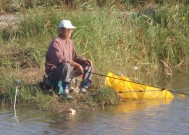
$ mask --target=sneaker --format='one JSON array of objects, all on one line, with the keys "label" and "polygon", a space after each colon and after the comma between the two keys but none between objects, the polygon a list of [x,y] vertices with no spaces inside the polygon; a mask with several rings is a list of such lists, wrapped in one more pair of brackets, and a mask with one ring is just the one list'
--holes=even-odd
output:
[{"label": "sneaker", "polygon": [[84,80],[86,81],[82,81],[80,85],[81,88],[85,88],[85,89],[89,88],[89,87],[91,83],[91,81],[89,80]]},{"label": "sneaker", "polygon": [[73,99],[73,97],[69,94],[69,90],[67,89],[65,89],[63,93],[63,97],[69,100]]},{"label": "sneaker", "polygon": [[85,94],[87,93],[86,88],[81,88],[80,91],[80,93]]},{"label": "sneaker", "polygon": [[69,94],[69,89],[64,89],[64,94]]}]

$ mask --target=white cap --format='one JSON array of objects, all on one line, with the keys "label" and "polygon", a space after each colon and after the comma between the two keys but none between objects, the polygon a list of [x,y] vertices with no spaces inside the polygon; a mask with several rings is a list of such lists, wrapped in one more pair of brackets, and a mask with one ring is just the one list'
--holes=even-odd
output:
[{"label": "white cap", "polygon": [[63,28],[74,29],[77,28],[73,26],[70,20],[62,20],[59,24],[58,28]]}]

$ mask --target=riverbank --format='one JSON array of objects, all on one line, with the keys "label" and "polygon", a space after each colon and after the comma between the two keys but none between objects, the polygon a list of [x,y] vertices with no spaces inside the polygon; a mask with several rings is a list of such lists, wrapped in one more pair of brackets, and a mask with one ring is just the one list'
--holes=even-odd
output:
[{"label": "riverbank", "polygon": [[[13,103],[15,94],[15,80],[21,80],[22,84],[19,92],[18,101],[21,105],[34,104],[38,104],[41,108],[50,110],[54,106],[55,111],[58,107],[62,108],[68,101],[63,101],[61,97],[53,96],[42,92],[38,85],[42,80],[44,73],[44,68],[45,54],[50,41],[57,36],[57,25],[61,19],[70,19],[76,27],[72,38],[79,54],[92,60],[95,66],[95,72],[106,75],[106,73],[111,72],[125,75],[135,81],[147,84],[156,84],[156,79],[154,79],[154,73],[158,71],[162,71],[162,75],[170,79],[173,74],[172,69],[181,67],[188,68],[189,53],[188,49],[189,41],[187,31],[189,28],[188,5],[175,3],[162,5],[157,4],[139,10],[131,5],[127,5],[122,11],[112,5],[100,8],[86,3],[75,10],[59,7],[36,7],[28,9],[24,9],[13,16],[23,16],[20,20],[11,25],[4,25],[0,32],[0,80],[0,96],[3,102]],[[99,93],[96,97],[76,95],[76,100],[70,102],[76,108],[79,101],[81,107],[96,108],[93,106],[103,106],[109,104],[117,104],[119,100],[112,89],[105,87],[103,77],[94,75],[93,87],[90,91]],[[1,17],[1,22],[12,20]],[[81,102],[77,99],[80,99],[88,102]],[[15,18],[11,16],[10,18]]]}]

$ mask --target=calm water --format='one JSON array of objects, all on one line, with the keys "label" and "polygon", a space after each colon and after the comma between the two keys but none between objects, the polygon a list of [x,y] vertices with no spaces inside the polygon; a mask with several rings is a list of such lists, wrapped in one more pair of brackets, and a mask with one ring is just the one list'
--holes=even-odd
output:
[{"label": "calm water", "polygon": [[[91,112],[86,112],[78,113],[73,116],[67,116],[60,114],[53,115],[52,113],[44,112],[31,108],[17,108],[17,117],[15,117],[13,106],[4,106],[0,107],[0,135],[58,135],[62,134],[77,135],[118,135],[122,134],[127,135],[189,135],[189,96],[184,97],[175,94],[176,98],[172,101],[159,100],[138,102],[126,102],[118,106],[110,106],[97,113]],[[185,74],[177,73],[170,83],[166,86],[170,89],[189,93],[189,85],[188,81],[189,75]]]}]

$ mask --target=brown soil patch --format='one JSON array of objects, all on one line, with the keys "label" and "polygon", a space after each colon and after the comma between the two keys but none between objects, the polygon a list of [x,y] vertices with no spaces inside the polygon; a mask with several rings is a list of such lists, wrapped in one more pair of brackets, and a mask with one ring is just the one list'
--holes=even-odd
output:
[{"label": "brown soil patch", "polygon": [[19,72],[13,72],[14,76],[19,79],[22,80],[23,83],[26,84],[32,84],[40,82],[43,80],[44,70],[45,69],[35,68],[27,68],[25,69],[19,70]]}]

